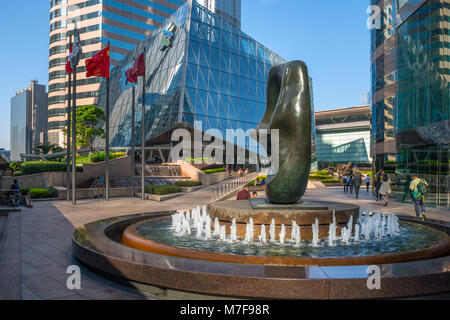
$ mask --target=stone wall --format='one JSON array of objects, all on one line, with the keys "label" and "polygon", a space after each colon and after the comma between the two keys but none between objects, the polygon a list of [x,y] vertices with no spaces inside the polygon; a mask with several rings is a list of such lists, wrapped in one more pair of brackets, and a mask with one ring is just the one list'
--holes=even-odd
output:
[{"label": "stone wall", "polygon": [[213,174],[206,174],[194,166],[184,161],[180,160],[176,164],[180,166],[182,177],[189,177],[192,181],[201,182],[203,186],[208,186],[228,179],[230,174],[225,172]]}]

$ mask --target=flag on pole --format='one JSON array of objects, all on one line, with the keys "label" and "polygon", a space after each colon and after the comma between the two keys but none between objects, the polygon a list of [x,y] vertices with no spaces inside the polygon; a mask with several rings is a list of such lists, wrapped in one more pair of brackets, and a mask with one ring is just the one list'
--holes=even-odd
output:
[{"label": "flag on pole", "polygon": [[122,70],[122,75],[120,80],[120,84],[123,92],[124,91],[125,91],[136,86],[137,84],[137,83],[130,81],[130,80],[129,76],[134,63],[130,63],[123,69]]},{"label": "flag on pole", "polygon": [[92,58],[86,60],[86,72],[87,70],[86,76],[87,78],[96,76],[99,77],[110,78],[110,46],[108,45],[107,47],[100,51]]},{"label": "flag on pole", "polygon": [[120,83],[123,91],[125,91],[137,85],[139,75],[140,76],[144,76],[145,72],[145,61],[144,54],[141,54],[136,60],[134,63],[131,63],[126,66],[122,71],[122,76],[120,80]]},{"label": "flag on pole", "polygon": [[68,58],[65,68],[66,72],[71,73],[75,72],[74,71],[71,67],[71,59],[73,47],[73,44],[70,45],[70,46]]},{"label": "flag on pole", "polygon": [[81,58],[82,52],[82,47],[79,32],[75,24],[74,29],[74,41],[72,45],[70,59],[70,66],[72,70],[76,70],[75,69],[78,65]]},{"label": "flag on pole", "polygon": [[145,74],[145,56],[143,52],[137,59],[134,64],[130,72],[129,77],[129,81],[135,83],[137,83],[139,75],[140,76],[144,76]]}]

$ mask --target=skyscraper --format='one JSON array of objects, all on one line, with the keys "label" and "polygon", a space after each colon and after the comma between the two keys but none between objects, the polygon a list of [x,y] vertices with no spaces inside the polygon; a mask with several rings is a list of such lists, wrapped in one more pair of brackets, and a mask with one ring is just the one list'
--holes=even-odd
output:
[{"label": "skyscraper", "polygon": [[111,62],[113,66],[121,60],[154,30],[158,27],[187,0],[151,0],[147,1],[131,0],[89,0],[85,1],[73,0],[50,0],[49,78],[48,125],[48,134],[50,142],[64,145],[64,137],[62,131],[65,127],[66,121],[68,77],[64,69],[67,59],[69,47],[69,38],[73,33],[73,26],[75,21],[79,30],[83,48],[83,54],[77,72],[77,105],[96,104],[101,78],[85,78],[85,59],[91,58],[94,54],[106,46],[109,40],[111,47]]},{"label": "skyscraper", "polygon": [[450,208],[450,101],[449,68],[450,55],[449,14],[450,4],[448,0],[373,0],[372,4],[380,7],[383,16],[381,29],[372,31],[372,118],[373,146],[372,151],[376,169],[384,169],[389,173],[397,173],[397,178],[405,179],[406,175],[417,174],[427,180],[430,185],[430,191],[426,196],[426,203]]},{"label": "skyscraper", "polygon": [[17,161],[21,160],[20,154],[31,154],[36,144],[47,142],[47,97],[46,86],[38,84],[34,79],[28,87],[18,92],[11,100],[11,121],[10,144],[11,152],[10,157],[12,161]]},{"label": "skyscraper", "polygon": [[235,26],[235,27],[240,28],[241,26],[241,0],[198,0],[198,2],[209,10],[219,15]]}]

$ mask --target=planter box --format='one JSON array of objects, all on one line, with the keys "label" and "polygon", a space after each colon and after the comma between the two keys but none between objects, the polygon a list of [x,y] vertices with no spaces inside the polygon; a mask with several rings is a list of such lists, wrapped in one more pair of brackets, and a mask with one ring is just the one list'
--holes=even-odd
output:
[{"label": "planter box", "polygon": [[[161,195],[147,194],[146,192],[145,196],[145,200],[150,200],[154,201],[161,202],[174,198],[178,197],[184,194],[185,193],[177,193],[165,195]],[[141,198],[142,193],[138,193],[136,194],[138,198]]]}]

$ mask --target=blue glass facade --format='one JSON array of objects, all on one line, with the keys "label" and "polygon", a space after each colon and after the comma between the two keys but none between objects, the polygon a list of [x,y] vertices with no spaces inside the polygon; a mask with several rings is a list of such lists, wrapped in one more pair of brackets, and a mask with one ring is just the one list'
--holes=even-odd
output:
[{"label": "blue glass facade", "polygon": [[[372,2],[382,8],[384,23],[381,30],[372,32],[372,93],[374,160],[377,169],[384,168],[391,173],[397,175],[397,179],[401,181],[408,175],[417,174],[427,180],[430,185],[430,191],[426,197],[427,203],[440,206],[450,207],[450,54],[449,2],[445,0],[380,0]],[[386,8],[392,8],[391,19],[387,19]]]},{"label": "blue glass facade", "polygon": [[[203,121],[203,131],[210,129],[219,129],[225,137],[225,130],[241,128],[245,131],[256,127],[264,115],[266,104],[266,83],[269,70],[273,65],[284,63],[283,59],[216,14],[193,2],[192,6],[188,2],[183,6],[157,30],[156,30],[112,70],[111,83],[111,107],[110,134],[112,147],[120,147],[129,146],[131,142],[131,118],[132,90],[121,91],[119,81],[123,68],[134,61],[139,54],[146,48],[146,67],[147,71],[146,90],[146,142],[169,143],[167,139],[159,139],[163,134],[182,124],[193,128],[195,121]],[[136,145],[140,144],[140,130],[142,94],[142,83],[136,87]],[[161,44],[165,32],[172,25],[177,26],[171,45],[162,48]],[[100,90],[99,106],[105,107],[105,81]],[[97,147],[103,147],[104,141],[96,141]]]}]

